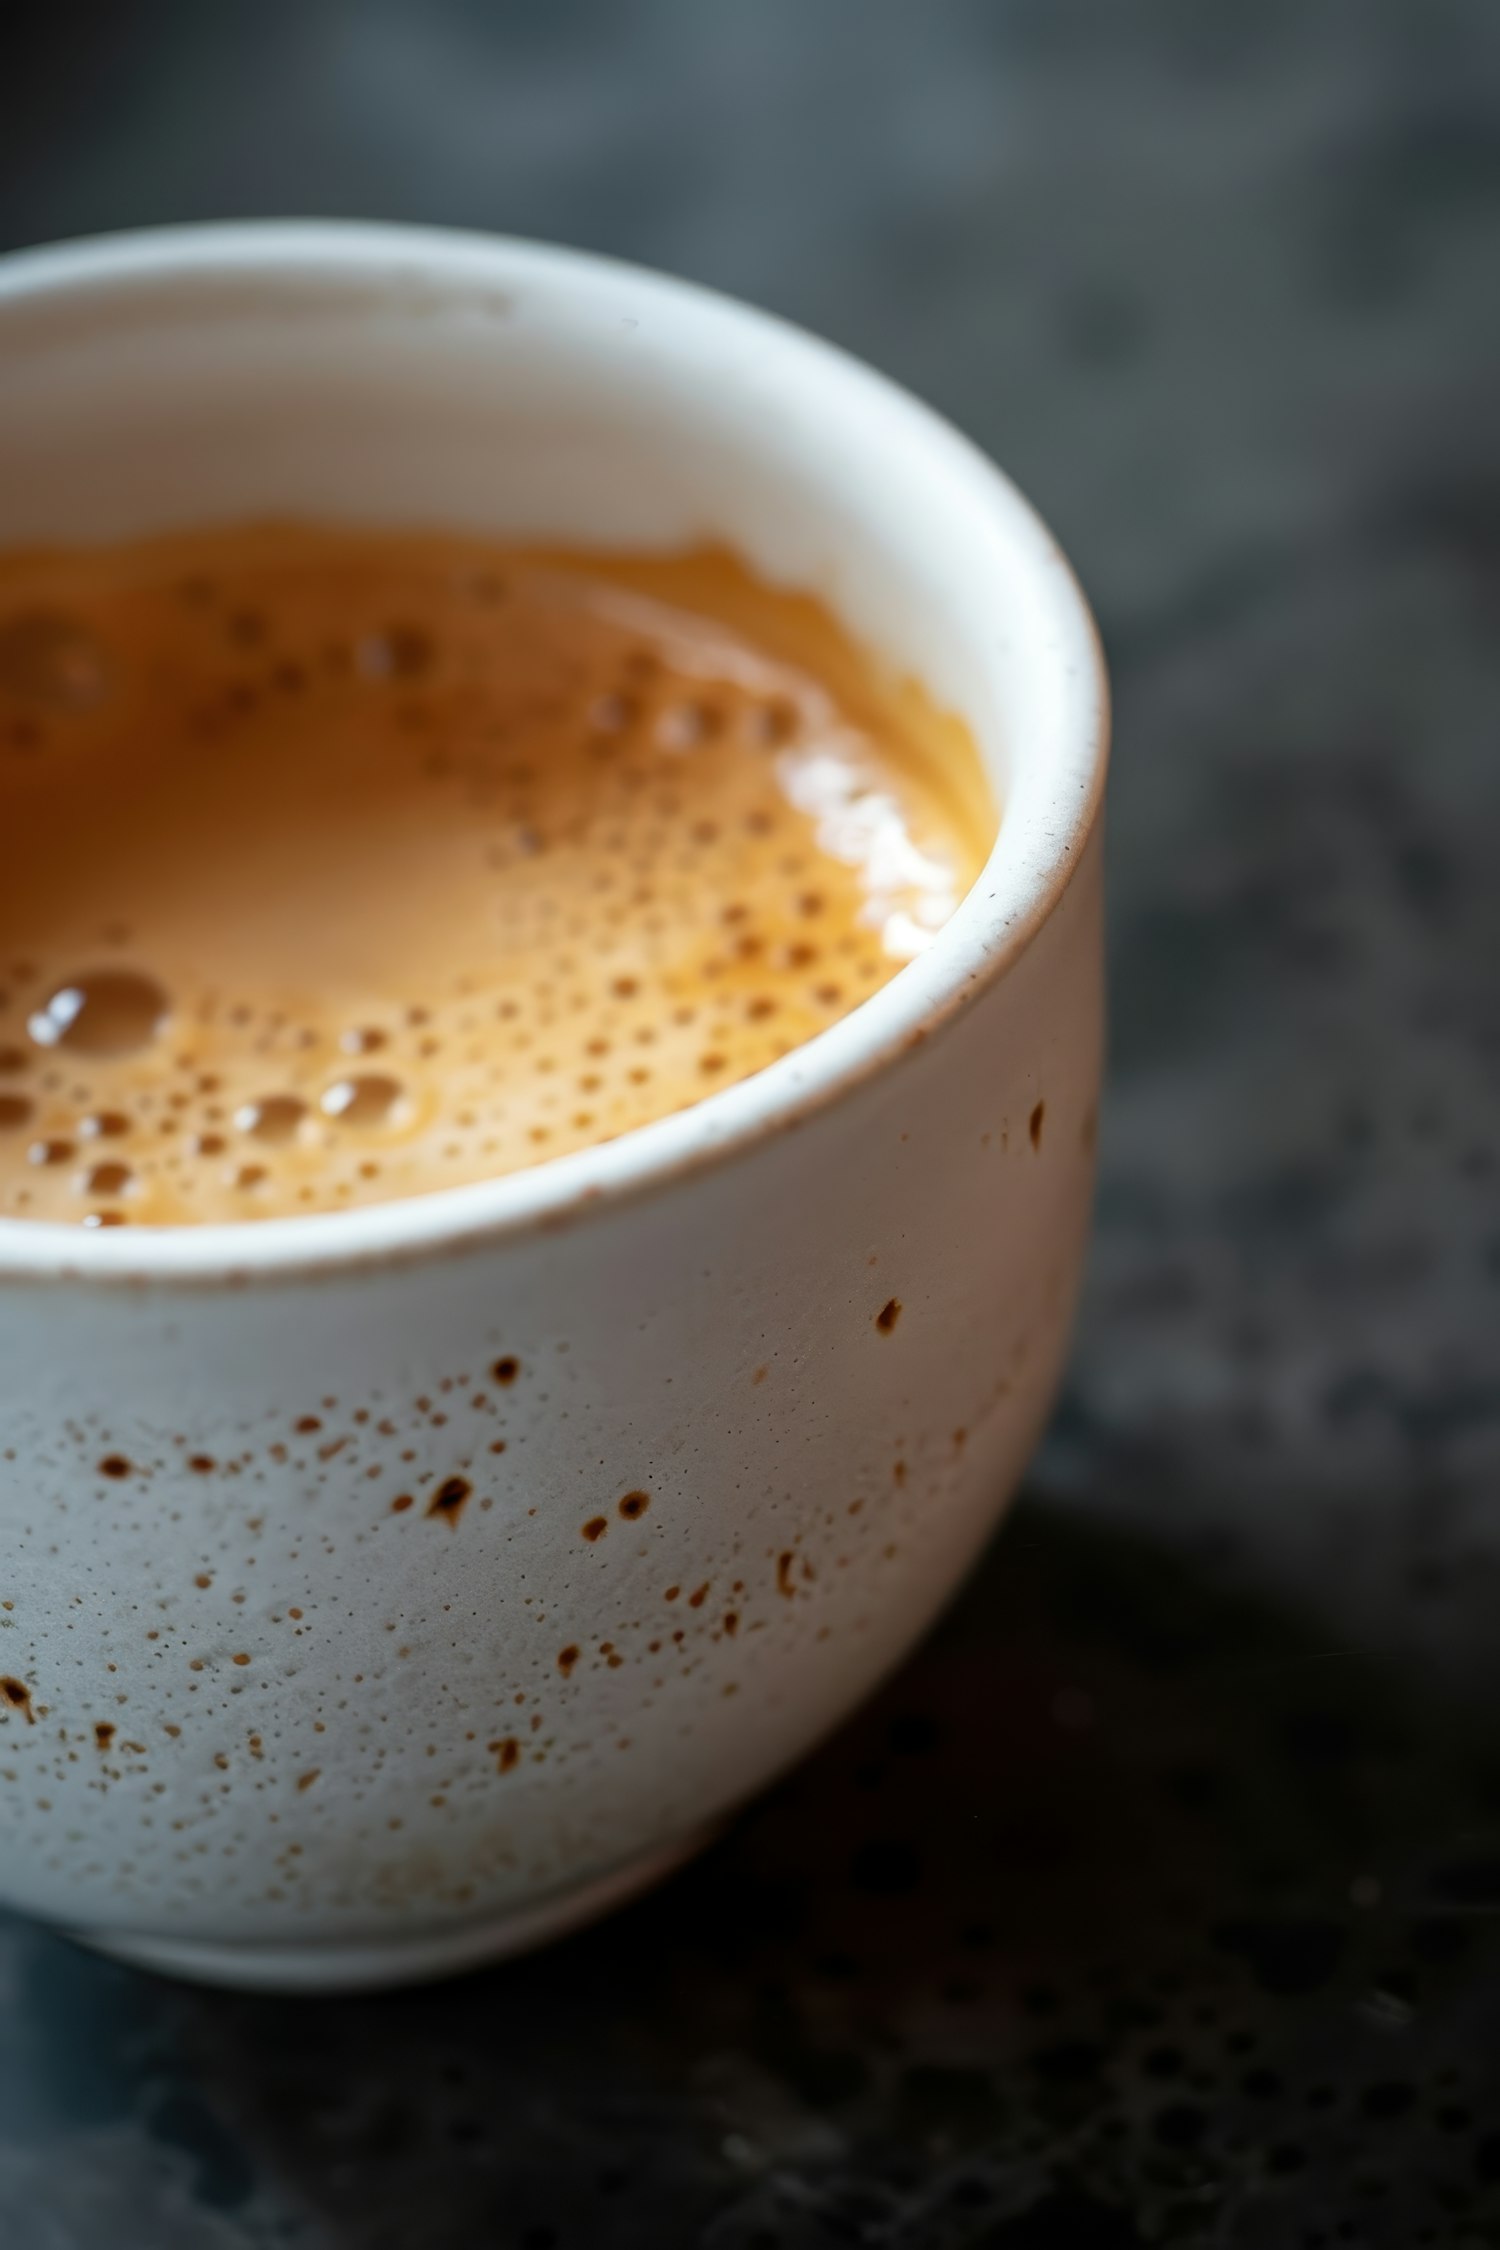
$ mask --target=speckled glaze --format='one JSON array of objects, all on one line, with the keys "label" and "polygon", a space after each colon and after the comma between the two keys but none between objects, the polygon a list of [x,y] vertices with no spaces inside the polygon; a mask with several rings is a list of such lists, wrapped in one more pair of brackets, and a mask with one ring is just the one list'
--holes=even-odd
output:
[{"label": "speckled glaze", "polygon": [[678,284],[561,252],[393,230],[276,227],[165,234],[14,260],[0,271],[0,540],[96,536],[278,512],[664,546],[718,534],[771,576],[824,593],[854,628],[968,716],[990,760],[1005,820],[982,881],[931,950],[852,1016],[757,1077],[626,1139],[497,1182],[360,1213],[172,1233],[0,1227],[0,1896],[135,1958],[225,1981],[311,1988],[397,1981],[535,1942],[650,1880],[845,1714],[924,1629],[988,1534],[1036,1439],[1060,1371],[1087,1222],[1101,1042],[1100,806],[1106,726],[1104,684],[1085,606],[1047,534],[1007,483],[953,432],[869,373],[787,328]]}]

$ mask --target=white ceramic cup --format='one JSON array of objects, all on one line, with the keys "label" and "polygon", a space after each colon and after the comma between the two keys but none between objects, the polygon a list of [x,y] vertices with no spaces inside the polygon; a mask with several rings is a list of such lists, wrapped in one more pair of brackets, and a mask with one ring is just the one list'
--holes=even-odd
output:
[{"label": "white ceramic cup", "polygon": [[[733,1807],[835,1725],[921,1634],[989,1533],[1037,1438],[1059,1375],[1087,1226],[1101,1047],[1100,813],[1107,731],[1105,678],[1085,602],[1045,527],[992,465],[925,408],[846,357],[771,319],[657,275],[520,242],[371,227],[267,224],[125,237],[0,261],[0,544],[107,539],[188,524],[280,515],[658,548],[725,538],[766,576],[823,594],[853,630],[969,719],[1004,815],[983,876],[932,947],[847,1018],[754,1077],[626,1137],[496,1181],[363,1210],[238,1227],[100,1232],[0,1220],[0,1897],[129,1959],[222,1983],[328,1989],[424,1976],[517,1949],[596,1913],[674,1866]],[[471,1488],[460,1515],[427,1508],[452,1476]]]}]

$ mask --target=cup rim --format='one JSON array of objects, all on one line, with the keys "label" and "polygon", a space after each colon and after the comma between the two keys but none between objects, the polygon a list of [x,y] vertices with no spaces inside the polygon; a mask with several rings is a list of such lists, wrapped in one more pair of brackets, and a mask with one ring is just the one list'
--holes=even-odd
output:
[{"label": "cup rim", "polygon": [[107,235],[0,256],[0,313],[18,302],[199,280],[361,280],[399,292],[413,283],[519,293],[530,284],[565,285],[602,306],[673,315],[841,392],[887,442],[923,455],[924,474],[962,486],[1033,582],[1049,631],[1025,660],[1052,673],[1051,724],[1024,749],[1046,780],[1024,813],[1004,808],[995,844],[968,895],[928,948],[849,1014],[763,1069],[682,1109],[608,1140],[497,1178],[341,1211],[261,1220],[88,1232],[60,1222],[0,1218],[0,1280],[231,1286],[425,1260],[558,1229],[736,1159],[900,1063],[1013,966],[1060,902],[1100,814],[1109,752],[1109,690],[1102,648],[1085,596],[1047,525],[990,458],[933,409],[853,356],[790,323],[719,292],[624,261],[504,235],[368,222],[280,220],[177,226]]}]

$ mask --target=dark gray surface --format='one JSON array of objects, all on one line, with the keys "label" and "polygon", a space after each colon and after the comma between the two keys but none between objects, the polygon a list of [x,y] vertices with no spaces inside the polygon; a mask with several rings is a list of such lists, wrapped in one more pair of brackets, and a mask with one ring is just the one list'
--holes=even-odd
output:
[{"label": "dark gray surface", "polygon": [[1500,1746],[1495,1618],[1500,1546],[1500,17],[1493,0],[1217,5],[1214,0],[658,0],[645,4],[157,4],[11,12],[0,38],[0,241],[181,217],[314,210],[497,225],[636,255],[754,297],[835,336],[923,391],[993,449],[1053,519],[1098,605],[1119,692],[1112,832],[1114,1043],[1096,1254],[1069,1391],[1016,1518],[955,1614],[879,1706],[658,1899],[546,1957],[427,1994],[360,2004],[275,2004],[196,1995],[101,1965],[27,1928],[0,1924],[0,2242],[6,2250],[530,2250],[702,2244],[709,2250],[1125,2250],[1145,2242],[1258,2248],[1500,2244]]}]

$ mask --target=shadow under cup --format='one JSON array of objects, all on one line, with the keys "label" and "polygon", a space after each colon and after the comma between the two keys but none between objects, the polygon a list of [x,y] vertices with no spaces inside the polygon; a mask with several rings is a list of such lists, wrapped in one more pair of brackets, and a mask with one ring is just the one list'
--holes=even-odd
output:
[{"label": "shadow under cup", "polygon": [[133,1958],[219,1981],[305,1989],[396,1982],[516,1949],[600,1910],[678,1861],[726,1811],[832,1727],[922,1632],[990,1531],[1044,1420],[1062,1361],[1087,1223],[1101,1043],[1100,807],[1108,719],[1088,610],[1048,534],[1006,481],[943,423],[858,365],[778,323],[677,283],[560,251],[388,229],[271,226],[127,237],[0,264],[0,546],[78,541],[274,516],[660,550],[722,539],[770,579],[820,593],[852,630],[966,718],[989,765],[1002,827],[985,873],[933,945],[853,1014],[756,1076],[622,1139],[500,1180],[362,1211],[235,1226],[101,1233],[0,1221],[0,1552],[0,1896]]}]

